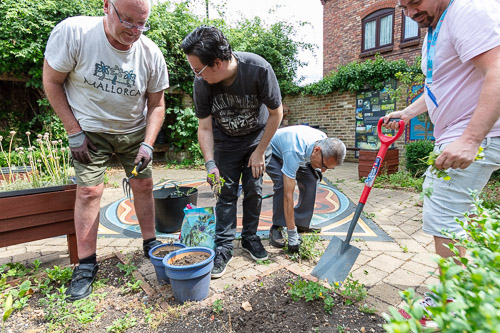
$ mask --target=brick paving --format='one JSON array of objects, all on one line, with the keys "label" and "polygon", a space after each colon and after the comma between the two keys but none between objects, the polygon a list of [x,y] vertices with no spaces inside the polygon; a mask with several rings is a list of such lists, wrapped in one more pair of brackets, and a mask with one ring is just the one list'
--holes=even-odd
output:
[{"label": "brick paving", "polygon": [[[365,284],[368,290],[367,302],[380,312],[386,312],[389,306],[397,306],[402,303],[398,292],[411,287],[421,294],[426,291],[425,284],[439,281],[431,273],[437,274],[437,266],[432,260],[434,248],[433,239],[421,231],[422,208],[418,194],[401,190],[373,188],[367,201],[364,210],[394,240],[390,242],[359,241],[352,244],[362,250],[351,272],[354,278]],[[304,277],[311,278],[310,273],[314,267],[313,263],[295,263],[290,261],[281,250],[270,247],[265,239],[263,243],[269,253],[270,265],[260,265],[254,262],[247,253],[241,250],[240,242],[235,240],[235,258],[230,264],[225,275],[221,278],[211,281],[211,299],[221,292],[229,285],[240,285],[284,267]],[[0,249],[0,264],[18,262],[29,265],[37,258],[42,262],[42,267],[50,267],[54,265],[69,265],[69,259],[65,237],[56,237],[7,247]],[[346,163],[334,170],[327,171],[325,176],[357,205],[364,186],[358,179],[357,163]],[[99,237],[97,254],[99,259],[117,252],[125,254],[142,248],[142,240],[129,238],[107,238]],[[155,166],[154,171],[155,183],[166,178],[179,181],[203,179],[206,175],[205,171],[195,170],[168,170]],[[124,173],[117,170],[110,178],[110,184],[115,184],[115,188],[107,188],[102,198],[102,207],[121,198],[123,194],[121,184]],[[141,274],[150,280],[156,280],[153,266],[146,262],[138,268]],[[168,294],[165,288],[153,283],[152,288],[158,288]],[[323,241],[326,248],[329,241]]]}]

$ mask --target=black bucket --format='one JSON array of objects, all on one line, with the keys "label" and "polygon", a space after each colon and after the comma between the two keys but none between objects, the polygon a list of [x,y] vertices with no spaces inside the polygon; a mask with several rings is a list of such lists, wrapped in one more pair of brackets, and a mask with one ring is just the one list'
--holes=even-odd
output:
[{"label": "black bucket", "polygon": [[[171,187],[158,189],[153,191],[155,206],[155,226],[157,231],[165,233],[170,233],[177,232],[181,230],[184,214],[183,210],[187,204],[197,205],[198,189],[191,187],[180,187]],[[178,195],[182,193],[182,197]]]}]

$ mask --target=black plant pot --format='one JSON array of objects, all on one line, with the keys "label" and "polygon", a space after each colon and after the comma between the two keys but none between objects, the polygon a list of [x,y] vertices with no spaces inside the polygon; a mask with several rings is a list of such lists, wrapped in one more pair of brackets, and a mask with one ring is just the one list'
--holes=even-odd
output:
[{"label": "black plant pot", "polygon": [[157,231],[165,233],[173,233],[181,230],[183,219],[185,214],[183,210],[187,204],[191,204],[196,205],[197,203],[198,190],[196,188],[188,187],[175,187],[163,188],[165,187],[153,191],[155,206],[155,225]]}]

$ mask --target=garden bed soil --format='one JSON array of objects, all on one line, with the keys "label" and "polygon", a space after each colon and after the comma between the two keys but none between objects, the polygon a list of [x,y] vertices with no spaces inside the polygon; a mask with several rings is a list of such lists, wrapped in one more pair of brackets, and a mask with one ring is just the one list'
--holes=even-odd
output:
[{"label": "garden bed soil", "polygon": [[[345,305],[342,296],[333,294],[335,303],[331,314],[325,313],[323,301],[293,301],[288,293],[291,284],[300,277],[283,268],[239,287],[229,286],[220,294],[212,295],[205,301],[180,304],[174,299],[169,286],[158,286],[157,281],[149,281],[137,271],[127,275],[117,267],[121,262],[130,260],[136,267],[147,264],[147,259],[138,251],[124,260],[124,255],[111,256],[101,261],[93,294],[83,302],[63,303],[58,306],[43,305],[39,302],[44,297],[36,287],[26,307],[15,311],[5,324],[5,332],[40,332],[50,331],[77,332],[187,332],[191,333],[222,332],[384,332],[382,326],[385,322],[379,315],[359,311],[360,304]],[[135,279],[143,280],[142,288],[132,292],[126,285]],[[87,307],[87,312],[74,310],[74,306]],[[56,288],[60,287],[54,283],[52,293],[57,295]],[[51,324],[48,319],[51,310],[53,318]],[[42,273],[37,276],[40,281],[46,274]],[[130,328],[124,329],[126,323],[133,324]],[[37,286],[32,276],[32,285]],[[52,301],[52,304],[57,304],[57,298]],[[63,308],[71,310],[64,312]]]}]

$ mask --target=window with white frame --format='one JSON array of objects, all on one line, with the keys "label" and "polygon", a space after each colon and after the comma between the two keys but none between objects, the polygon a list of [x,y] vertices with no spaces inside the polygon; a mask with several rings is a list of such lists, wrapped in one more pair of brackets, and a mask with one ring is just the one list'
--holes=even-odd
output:
[{"label": "window with white frame", "polygon": [[394,8],[388,8],[379,10],[369,15],[362,20],[362,51],[372,51],[393,45],[394,17]]}]

